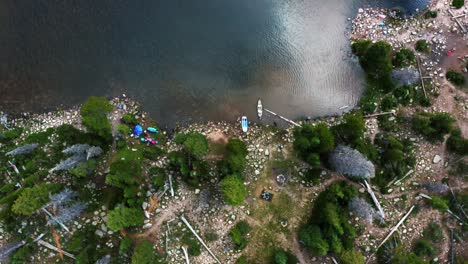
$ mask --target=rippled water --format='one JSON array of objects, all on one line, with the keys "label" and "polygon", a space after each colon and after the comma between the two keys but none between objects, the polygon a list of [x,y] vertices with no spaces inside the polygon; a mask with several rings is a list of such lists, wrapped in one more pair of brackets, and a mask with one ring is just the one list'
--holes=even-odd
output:
[{"label": "rippled water", "polygon": [[0,2],[0,110],[37,111],[80,102],[90,95],[114,96],[123,93],[140,100],[148,111],[158,120],[168,125],[194,120],[221,119],[231,120],[241,115],[255,116],[255,105],[258,97],[263,98],[266,107],[291,118],[332,114],[339,111],[342,106],[355,104],[362,90],[361,73],[357,64],[347,57],[349,43],[345,34],[349,29],[348,17],[352,17],[360,6],[372,5],[405,7],[410,11],[424,6],[425,0],[392,1],[352,0],[210,0],[201,1],[179,0],[74,0],[48,1],[5,0]]}]

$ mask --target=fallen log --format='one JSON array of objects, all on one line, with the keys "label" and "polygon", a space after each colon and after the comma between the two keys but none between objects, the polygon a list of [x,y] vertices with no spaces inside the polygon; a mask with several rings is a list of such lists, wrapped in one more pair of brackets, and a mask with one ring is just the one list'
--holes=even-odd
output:
[{"label": "fallen log", "polygon": [[182,221],[189,229],[195,236],[199,241],[205,248],[216,261],[217,263],[221,264],[221,262],[219,260],[209,248],[206,244],[196,232],[184,216],[185,215],[181,215],[180,218]]},{"label": "fallen log", "polygon": [[186,264],[190,264],[189,256],[188,253],[188,249],[187,251],[188,247],[185,245],[184,245],[180,248],[182,248],[186,262]]},{"label": "fallen log", "polygon": [[372,199],[374,203],[378,209],[383,219],[385,219],[385,215],[383,209],[380,204],[375,195],[371,187],[367,182],[368,181],[364,180],[365,185],[368,193],[370,194]]},{"label": "fallen log", "polygon": [[[37,242],[38,244],[48,248],[57,252],[60,253],[60,250],[59,252],[58,248],[47,242],[42,240],[38,240]],[[65,251],[62,251],[63,255],[67,256],[73,259],[76,259],[74,255]]]},{"label": "fallen log", "polygon": [[397,231],[400,226],[406,219],[411,213],[415,207],[415,205],[413,205],[400,221],[397,224],[397,225],[392,228],[390,232],[385,238],[379,245],[377,248],[377,249],[381,247],[393,234],[393,233]]}]

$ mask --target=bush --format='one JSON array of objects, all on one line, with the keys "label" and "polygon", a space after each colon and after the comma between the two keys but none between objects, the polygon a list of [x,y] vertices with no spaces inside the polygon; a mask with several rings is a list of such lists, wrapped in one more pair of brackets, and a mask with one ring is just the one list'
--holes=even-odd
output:
[{"label": "bush", "polygon": [[381,110],[384,111],[389,111],[396,108],[398,105],[398,100],[392,95],[387,95],[382,99],[381,106]]},{"label": "bush", "polygon": [[120,254],[124,254],[129,252],[132,246],[133,241],[132,240],[129,236],[126,236],[122,238],[120,242],[119,249]]},{"label": "bush", "polygon": [[420,52],[429,52],[429,45],[427,41],[423,39],[419,40],[418,40],[415,45],[415,50],[416,50]]},{"label": "bush", "polygon": [[437,16],[437,11],[432,10],[428,10],[424,15],[424,18],[428,19],[432,18],[436,18]]},{"label": "bush", "polygon": [[452,83],[458,86],[462,86],[465,82],[465,78],[463,74],[450,69],[450,70],[447,71],[446,75],[446,79]]},{"label": "bush", "polygon": [[156,146],[148,146],[143,149],[143,156],[146,158],[150,160],[155,160],[163,154],[164,152],[162,149]]},{"label": "bush", "polygon": [[334,137],[331,131],[325,123],[320,123],[315,126],[311,124],[306,124],[301,127],[296,128],[294,131],[294,141],[293,145],[295,150],[298,152],[302,159],[314,167],[320,166],[320,155],[324,155],[333,150],[335,143]]},{"label": "bush", "polygon": [[95,134],[104,139],[110,142],[111,138],[111,125],[107,117],[108,113],[112,111],[112,106],[105,97],[98,97],[92,96],[85,101],[80,110],[82,124],[87,128],[90,133]]},{"label": "bush", "polygon": [[320,256],[324,256],[328,253],[329,249],[328,243],[327,242],[323,237],[320,228],[316,225],[308,225],[300,229],[299,234],[299,240],[304,244],[306,248],[310,249],[313,253],[314,254]]},{"label": "bush", "polygon": [[39,132],[28,135],[29,136],[25,139],[25,143],[31,144],[32,143],[44,144],[49,142],[49,138],[55,131],[55,129],[53,128],[49,128],[45,131]]},{"label": "bush", "polygon": [[121,136],[125,136],[129,134],[131,130],[128,126],[123,124],[119,124],[117,128],[117,130]]},{"label": "bush", "polygon": [[145,240],[144,241],[135,247],[131,262],[133,264],[154,264],[158,263],[156,253],[152,245],[149,241]]},{"label": "bush", "polygon": [[365,122],[360,112],[353,113],[355,114],[348,113],[343,116],[343,122],[331,128],[334,134],[335,134],[335,138],[339,141],[345,144],[353,145],[357,140],[362,139],[365,131],[366,131]]},{"label": "bush", "polygon": [[31,263],[30,257],[31,259],[31,257],[34,253],[37,247],[33,244],[27,244],[20,248],[15,252],[13,254],[11,257],[10,262],[12,264],[18,264]]},{"label": "bush", "polygon": [[364,55],[360,56],[359,62],[368,75],[377,80],[383,79],[389,77],[392,70],[392,65],[390,56],[392,48],[390,44],[384,41],[380,41],[373,44],[366,50]]},{"label": "bush", "polygon": [[134,114],[127,113],[122,116],[121,121],[125,124],[131,127],[132,127],[138,124],[139,123]]},{"label": "bush", "polygon": [[189,255],[194,256],[199,256],[201,253],[201,248],[199,242],[194,238],[192,234],[188,234],[188,233],[184,235],[182,239],[182,243],[188,246],[188,251]]},{"label": "bush", "polygon": [[347,250],[343,252],[342,252],[340,256],[340,263],[345,264],[363,264],[365,263],[365,259],[361,253],[359,251],[355,250]]},{"label": "bush", "polygon": [[434,242],[439,242],[443,240],[443,232],[439,224],[435,222],[431,222],[424,230],[423,232],[424,238],[428,239]]},{"label": "bush", "polygon": [[17,128],[9,130],[8,130],[2,133],[0,131],[0,143],[9,143],[16,139],[20,137],[23,131],[23,128]]},{"label": "bush", "polygon": [[225,175],[231,174],[238,173],[242,174],[246,165],[246,157],[248,153],[246,146],[244,142],[238,139],[229,139],[227,146],[226,144],[226,149],[227,153],[221,167],[222,173]]},{"label": "bush", "polygon": [[191,132],[187,134],[178,134],[175,138],[175,142],[179,144],[183,144],[184,146],[185,151],[192,156],[198,159],[202,158],[202,157],[208,153],[208,142],[207,138],[203,135],[197,132]]},{"label": "bush", "polygon": [[468,139],[462,137],[461,133],[462,132],[458,129],[451,131],[451,134],[446,143],[447,147],[447,149],[451,152],[461,155],[468,155]]},{"label": "bush", "polygon": [[447,211],[448,208],[449,210],[448,202],[443,199],[437,196],[431,196],[432,199],[430,201],[431,205],[433,208],[443,212]]},{"label": "bush", "polygon": [[393,59],[393,65],[396,67],[404,67],[409,65],[415,62],[415,56],[412,50],[406,48],[402,48],[396,53]]},{"label": "bush", "polygon": [[109,212],[107,224],[110,229],[114,231],[118,231],[128,227],[133,227],[142,225],[144,220],[143,212],[140,208],[135,208],[119,207]]},{"label": "bush", "polygon": [[406,251],[402,245],[398,245],[393,251],[393,253],[391,257],[391,263],[394,264],[428,264],[425,261],[413,253],[409,252]]},{"label": "bush", "polygon": [[420,239],[422,240],[419,240],[415,243],[413,251],[417,256],[427,256],[431,257],[435,255],[436,252],[430,242],[426,240]]},{"label": "bush", "polygon": [[452,0],[452,5],[456,8],[458,9],[464,6],[464,0]]},{"label": "bush", "polygon": [[248,242],[246,238],[245,237],[250,231],[250,226],[244,221],[240,221],[230,230],[229,235],[232,240],[236,246],[237,249],[240,250],[245,248]]},{"label": "bush", "polygon": [[273,261],[274,264],[294,264],[299,263],[298,259],[293,255],[289,252],[279,249],[280,250],[276,250],[274,254]]},{"label": "bush", "polygon": [[412,126],[415,131],[425,136],[430,140],[434,141],[438,140],[442,140],[445,134],[451,132],[453,123],[455,122],[454,118],[448,113],[437,113],[433,114],[429,113],[416,113],[413,117],[412,122]]},{"label": "bush", "polygon": [[57,192],[60,187],[58,185],[48,184],[38,184],[33,187],[29,188],[23,188],[18,198],[13,204],[12,211],[18,214],[29,216],[35,213],[39,209],[46,204],[49,200],[49,194]]},{"label": "bush", "polygon": [[354,42],[351,47],[352,47],[352,51],[356,56],[360,57],[365,55],[368,49],[372,44],[372,41],[368,40],[359,40],[355,42]]},{"label": "bush", "polygon": [[220,183],[220,187],[224,198],[226,202],[227,203],[231,205],[239,205],[243,203],[246,197],[247,193],[244,183],[242,179],[243,178],[238,175],[232,175],[225,177]]}]

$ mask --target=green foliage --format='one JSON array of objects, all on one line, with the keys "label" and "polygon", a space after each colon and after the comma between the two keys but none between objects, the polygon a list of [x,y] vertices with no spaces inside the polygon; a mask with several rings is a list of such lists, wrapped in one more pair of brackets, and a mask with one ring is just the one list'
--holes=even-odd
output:
[{"label": "green foliage", "polygon": [[122,116],[121,121],[125,124],[132,127],[138,124],[139,123],[135,116],[136,115],[134,115],[130,113],[127,113]]},{"label": "green foliage", "polygon": [[120,135],[125,136],[129,134],[131,130],[128,126],[123,124],[119,124],[117,128],[117,132],[118,131]]},{"label": "green foliage", "polygon": [[156,146],[148,146],[143,149],[143,156],[148,159],[153,160],[155,160],[163,154],[164,152],[162,149]]},{"label": "green foliage", "polygon": [[242,256],[238,258],[236,262],[236,264],[247,264],[250,262],[248,262],[246,257],[244,256]]},{"label": "green foliage", "polygon": [[423,135],[431,141],[442,140],[445,134],[451,132],[453,123],[456,121],[450,114],[446,113],[416,113],[413,117],[412,122],[412,126],[415,131]]},{"label": "green foliage", "polygon": [[188,246],[188,251],[189,255],[194,256],[199,256],[201,253],[201,247],[199,242],[195,239],[191,233],[187,233],[183,236],[182,241],[182,243]]},{"label": "green foliage", "polygon": [[365,263],[365,259],[364,257],[359,251],[355,250],[351,249],[353,250],[349,250],[343,251],[340,255],[340,263],[345,264],[363,264]]},{"label": "green foliage", "polygon": [[433,10],[428,10],[424,15],[425,20],[426,19],[435,18],[437,17],[437,11]]},{"label": "green foliage", "polygon": [[320,166],[320,155],[324,155],[333,150],[335,143],[334,137],[331,131],[325,123],[319,123],[314,126],[310,124],[306,124],[301,127],[296,128],[294,132],[294,142],[293,144],[294,148],[305,161],[314,167]]},{"label": "green foliage", "polygon": [[452,5],[457,9],[458,9],[464,6],[464,0],[452,0]]},{"label": "green foliage", "polygon": [[427,256],[431,257],[435,255],[436,253],[436,251],[428,240],[421,239],[417,241],[416,242],[414,246],[413,251],[417,256]]},{"label": "green foliage", "polygon": [[431,206],[435,209],[439,210],[442,212],[448,211],[446,210],[450,208],[449,207],[447,201],[440,197],[436,196],[431,196],[432,199],[430,200]]},{"label": "green foliage", "polygon": [[430,101],[428,102],[429,99],[425,97],[423,92],[421,88],[416,85],[405,85],[403,86],[397,87],[393,92],[394,97],[397,99],[398,103],[404,106],[412,105],[415,104],[419,105],[426,106],[430,105]]},{"label": "green foliage", "polygon": [[463,74],[455,71],[451,69],[447,71],[446,76],[447,80],[448,80],[452,83],[458,86],[462,86],[465,82],[465,78]]},{"label": "green foliage", "polygon": [[329,249],[329,246],[327,242],[323,237],[319,226],[315,225],[307,225],[303,227],[302,227],[299,232],[299,239],[303,244],[304,242],[305,247],[312,251],[313,254],[320,256],[324,256],[328,253]]},{"label": "green foliage", "polygon": [[36,245],[31,243],[26,245],[25,245],[17,250],[11,257],[10,262],[12,264],[18,264],[31,263],[30,257],[31,258],[37,248],[37,246],[34,246]]},{"label": "green foliage", "polygon": [[358,40],[352,44],[352,51],[356,56],[360,57],[365,55],[368,49],[372,44],[372,41],[368,40]]},{"label": "green foliage", "polygon": [[168,157],[171,165],[174,169],[178,169],[179,173],[183,177],[181,178],[191,186],[198,186],[200,182],[208,179],[209,175],[209,169],[206,161],[193,159],[190,155],[185,154],[181,152],[171,152]]},{"label": "green foliage", "polygon": [[285,251],[281,249],[278,249],[274,251],[273,262],[275,264],[295,264],[299,263],[298,259],[292,254],[289,252]]},{"label": "green foliage", "polygon": [[142,180],[142,170],[140,153],[127,150],[121,150],[116,156],[116,160],[111,163],[110,170],[109,174],[106,177],[106,183],[124,190],[124,196],[128,199],[132,199],[136,197],[136,192],[133,190],[137,189]]},{"label": "green foliage", "polygon": [[356,141],[363,138],[364,132],[366,131],[365,122],[362,116],[362,112],[357,112],[353,114],[352,113],[348,113],[343,116],[343,121],[339,124],[331,128],[334,134],[335,134],[335,138],[341,143],[348,144],[353,146]]},{"label": "green foliage", "polygon": [[4,133],[0,132],[0,143],[6,143],[4,144],[10,143],[14,140],[20,137],[23,131],[23,128],[15,128],[2,132]]},{"label": "green foliage", "polygon": [[318,168],[310,168],[312,169],[308,169],[303,175],[304,175],[304,179],[308,182],[312,182],[314,185],[318,185],[320,182],[320,178],[322,171],[322,169]]},{"label": "green foliage", "polygon": [[25,139],[25,143],[29,144],[33,143],[44,144],[49,142],[49,138],[55,131],[55,129],[53,128],[49,128],[45,131],[39,132],[28,135],[29,136]]},{"label": "green foliage", "polygon": [[71,174],[79,178],[85,178],[93,173],[96,168],[96,162],[94,159],[90,159],[85,162],[83,162],[79,164],[74,168],[68,171],[71,173]]},{"label": "green foliage", "polygon": [[340,253],[344,250],[352,249],[354,239],[356,236],[356,232],[352,226],[348,224],[348,219],[346,209],[349,200],[357,194],[357,190],[351,185],[349,185],[345,182],[339,182],[331,185],[324,191],[320,194],[315,202],[309,222],[300,228],[299,233],[299,239],[313,254],[321,256],[325,255],[330,251]]},{"label": "green foliage", "polygon": [[139,226],[143,224],[144,218],[142,209],[136,208],[119,207],[109,212],[108,217],[108,223],[107,221],[108,226],[111,230],[118,231],[123,229],[129,227]]},{"label": "green foliage", "polygon": [[226,146],[226,153],[222,168],[223,173],[226,174],[242,173],[246,165],[246,157],[248,153],[246,146],[244,142],[238,139],[229,139],[228,143]]},{"label": "green foliage", "polygon": [[246,197],[247,193],[242,177],[238,175],[232,175],[225,177],[220,183],[220,185],[221,191],[226,202],[227,203],[231,205],[239,205],[243,203]]},{"label": "green foliage", "polygon": [[451,133],[451,134],[446,143],[447,149],[451,152],[461,155],[468,155],[468,139],[462,137],[461,131],[458,129],[454,129]]},{"label": "green foliage", "polygon": [[398,105],[398,100],[392,95],[388,95],[384,97],[381,102],[381,110],[384,111],[389,111],[396,108]]},{"label": "green foliage", "polygon": [[391,263],[394,264],[429,264],[413,253],[407,252],[402,245],[395,247],[391,260]]},{"label": "green foliage", "polygon": [[110,141],[112,136],[111,125],[107,117],[108,113],[112,112],[112,106],[105,97],[99,97],[91,96],[85,101],[80,110],[82,124],[87,128],[90,133],[95,134],[104,139]]},{"label": "green foliage", "polygon": [[424,52],[426,53],[430,51],[428,42],[426,40],[422,39],[420,40],[418,40],[415,45],[415,50],[419,51],[420,52]]},{"label": "green foliage", "polygon": [[135,247],[134,252],[132,256],[131,263],[134,264],[155,264],[160,263],[157,258],[157,256],[152,244],[149,241],[145,240]]},{"label": "green foliage", "polygon": [[122,238],[120,242],[119,249],[120,254],[124,254],[129,252],[131,248],[133,243],[132,239],[128,236],[126,236]]},{"label": "green foliage", "polygon": [[187,134],[178,134],[175,138],[175,142],[179,144],[183,144],[186,152],[195,158],[199,159],[201,158],[208,153],[208,141],[205,136],[197,132],[191,132]]},{"label": "green foliage", "polygon": [[424,238],[428,239],[434,242],[439,242],[443,240],[443,232],[441,227],[438,223],[434,222],[431,222],[424,230],[423,232]]},{"label": "green foliage", "polygon": [[401,141],[393,136],[384,134],[378,134],[375,139],[375,144],[379,147],[380,157],[378,161],[378,164],[380,168],[380,172],[374,181],[382,190],[391,180],[402,177],[415,165],[415,160],[413,152],[412,142],[408,140]]},{"label": "green foliage", "polygon": [[407,66],[415,62],[415,56],[412,50],[406,48],[402,48],[396,53],[393,59],[393,65],[398,68]]},{"label": "green foliage", "polygon": [[71,125],[65,124],[57,127],[56,132],[58,139],[59,143],[66,143],[67,145],[82,144],[87,144],[95,146],[100,146],[103,150],[108,149],[109,145],[107,141],[101,137],[97,135],[90,133],[86,133],[77,129]]},{"label": "green foliage", "polygon": [[390,44],[384,41],[380,41],[371,45],[359,59],[359,61],[362,67],[366,72],[370,76],[374,79],[379,79],[383,78],[388,77],[392,70],[391,56],[390,56],[392,48]]},{"label": "green foliage", "polygon": [[57,192],[60,187],[58,185],[48,184],[39,184],[34,186],[34,187],[22,189],[21,193],[14,203],[12,209],[16,214],[20,214],[30,216],[43,206],[49,201],[49,194]]},{"label": "green foliage", "polygon": [[232,240],[236,246],[236,248],[240,250],[245,248],[248,242],[247,238],[246,240],[246,236],[250,231],[250,226],[244,221],[240,221],[230,230],[229,235]]}]

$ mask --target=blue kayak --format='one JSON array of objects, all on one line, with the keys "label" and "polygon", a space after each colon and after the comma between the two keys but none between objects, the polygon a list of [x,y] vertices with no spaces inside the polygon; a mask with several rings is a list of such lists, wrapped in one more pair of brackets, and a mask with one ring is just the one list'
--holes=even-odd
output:
[{"label": "blue kayak", "polygon": [[156,133],[159,131],[157,129],[152,127],[148,127],[147,130],[148,131],[152,133]]}]

